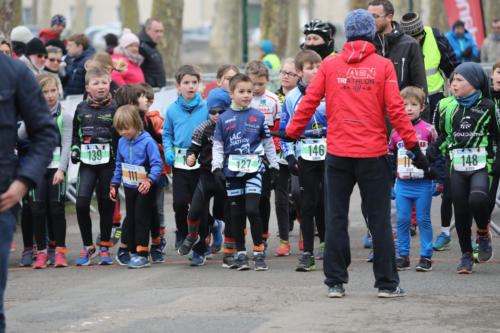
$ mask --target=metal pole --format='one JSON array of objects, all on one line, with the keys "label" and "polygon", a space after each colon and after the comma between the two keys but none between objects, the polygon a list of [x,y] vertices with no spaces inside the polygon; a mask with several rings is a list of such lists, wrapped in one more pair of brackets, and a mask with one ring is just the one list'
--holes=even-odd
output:
[{"label": "metal pole", "polygon": [[247,0],[243,0],[241,1],[242,5],[242,61],[245,65],[248,61],[248,31],[247,12],[248,2]]},{"label": "metal pole", "polygon": [[409,12],[412,12],[410,13],[414,12],[414,4],[413,0],[409,0]]}]

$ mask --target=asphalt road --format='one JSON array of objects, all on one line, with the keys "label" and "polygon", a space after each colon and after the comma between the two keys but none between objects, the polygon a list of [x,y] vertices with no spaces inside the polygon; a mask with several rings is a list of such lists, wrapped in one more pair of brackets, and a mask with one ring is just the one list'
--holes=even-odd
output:
[{"label": "asphalt road", "polygon": [[[360,213],[359,194],[355,189],[351,202],[350,220],[351,246],[353,261],[349,269],[350,281],[346,286],[347,297],[340,299],[328,299],[321,262],[317,262],[317,271],[308,273],[294,272],[298,257],[298,223],[290,236],[292,255],[285,258],[277,258],[272,255],[278,244],[276,218],[273,210],[270,225],[271,237],[268,258],[269,271],[264,272],[228,270],[221,268],[221,254],[216,254],[203,267],[189,267],[186,257],[180,257],[173,248],[174,226],[170,192],[165,196],[168,248],[165,262],[146,269],[134,270],[116,265],[109,267],[95,266],[37,270],[19,267],[22,248],[20,227],[16,233],[16,250],[11,256],[5,303],[8,332],[268,332],[500,332],[500,261],[496,259],[489,263],[476,265],[473,275],[456,275],[455,270],[459,256],[458,241],[454,230],[452,250],[435,253],[433,271],[427,273],[417,272],[413,269],[400,273],[401,285],[409,292],[407,297],[395,299],[378,299],[373,285],[374,281],[371,264],[365,261],[368,250],[362,248],[365,229]],[[67,237],[69,256],[68,261],[72,266],[81,249],[81,241],[75,215],[69,215]],[[434,233],[439,232],[439,216],[440,198],[435,198],[432,210]],[[418,261],[419,239],[412,238],[412,268]],[[500,242],[493,238],[495,252],[500,253]],[[500,213],[496,209],[492,218],[500,221]],[[98,229],[98,220],[94,217],[94,235]],[[116,246],[112,251],[114,257]]]}]

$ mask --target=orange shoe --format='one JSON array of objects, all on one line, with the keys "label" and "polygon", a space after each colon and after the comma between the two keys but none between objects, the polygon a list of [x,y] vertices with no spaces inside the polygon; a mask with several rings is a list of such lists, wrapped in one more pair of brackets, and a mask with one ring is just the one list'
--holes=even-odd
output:
[{"label": "orange shoe", "polygon": [[290,244],[288,241],[280,240],[280,243],[278,248],[275,253],[276,256],[286,256],[290,255]]},{"label": "orange shoe", "polygon": [[298,246],[300,251],[303,251],[303,242],[302,233],[300,230],[299,235],[299,241]]}]

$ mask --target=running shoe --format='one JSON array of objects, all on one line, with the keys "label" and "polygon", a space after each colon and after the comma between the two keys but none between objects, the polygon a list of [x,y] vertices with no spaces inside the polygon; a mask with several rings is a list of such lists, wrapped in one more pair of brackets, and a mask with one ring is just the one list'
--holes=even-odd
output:
[{"label": "running shoe", "polygon": [[416,267],[416,271],[424,272],[428,272],[432,270],[432,259],[427,257],[420,257],[419,263],[418,263]]},{"label": "running shoe", "polygon": [[299,257],[299,262],[296,268],[296,271],[303,272],[314,271],[316,268],[315,264],[314,255],[310,252],[304,252],[302,257],[300,259]]},{"label": "running shoe", "polygon": [[178,249],[177,251],[179,255],[186,255],[192,250],[193,246],[197,244],[199,242],[200,238],[200,237],[198,234],[195,239],[190,235],[188,234],[184,240],[182,244]]},{"label": "running shoe", "polygon": [[165,261],[163,254],[161,250],[161,245],[151,245],[150,251],[151,259],[152,263],[160,263]]},{"label": "running shoe", "polygon": [[411,225],[410,223],[410,233],[411,237],[414,237],[417,233],[417,227],[416,225],[412,223]]},{"label": "running shoe", "polygon": [[206,246],[206,250],[204,254],[205,258],[207,259],[212,257],[212,251],[210,246]]},{"label": "running shoe", "polygon": [[160,244],[162,253],[165,253],[165,251],[167,243],[165,236],[166,235],[162,235],[161,237],[161,241]]},{"label": "running shoe", "polygon": [[204,265],[206,261],[206,257],[203,255],[198,254],[197,252],[193,252],[193,255],[192,260],[191,260],[189,265],[192,266],[200,266]]},{"label": "running shoe", "polygon": [[290,248],[291,246],[289,242],[288,241],[280,240],[280,243],[278,248],[275,253],[275,256],[288,256],[290,253]]},{"label": "running shoe", "polygon": [[179,231],[175,231],[175,245],[174,245],[176,250],[182,245],[184,240],[181,236],[180,232]]},{"label": "running shoe", "polygon": [[368,249],[372,248],[372,241],[369,235],[367,234],[365,237],[363,247],[364,245],[364,248]]},{"label": "running shoe", "polygon": [[50,265],[54,265],[55,261],[55,256],[56,250],[55,252],[55,247],[49,246],[47,250],[48,260],[48,264]]},{"label": "running shoe", "polygon": [[224,268],[231,268],[229,269],[237,268],[238,266],[235,260],[235,258],[233,254],[229,253],[225,253],[223,257],[223,261],[222,266]]},{"label": "running shoe", "polygon": [[223,239],[222,233],[223,227],[223,223],[221,220],[215,219],[213,227],[211,231],[212,237],[212,253],[217,253],[221,250]]},{"label": "running shoe", "polygon": [[125,248],[120,247],[117,253],[115,258],[118,264],[122,266],[124,266],[128,265],[131,259],[130,252]]},{"label": "running shoe", "polygon": [[475,259],[480,263],[484,263],[490,261],[493,257],[493,249],[491,245],[492,239],[492,235],[490,231],[486,235],[477,237],[477,257],[475,253],[474,254]]},{"label": "running shoe", "polygon": [[33,252],[32,248],[24,248],[20,265],[22,267],[28,267],[32,266],[33,262]]},{"label": "running shoe", "polygon": [[265,264],[265,259],[263,253],[261,252],[254,256],[254,270],[257,271],[264,271],[268,270],[268,267],[266,263]]},{"label": "running shoe", "polygon": [[[112,230],[110,240],[111,241],[113,242],[113,246],[117,244],[121,237],[122,231],[120,224],[114,224]],[[99,244],[98,242],[97,244]]]},{"label": "running shoe", "polygon": [[59,267],[68,267],[65,254],[60,252],[56,252],[55,255],[55,260],[54,267],[58,268]]},{"label": "running shoe", "polygon": [[433,244],[433,249],[437,251],[442,251],[450,247],[451,247],[452,244],[451,237],[443,232],[441,232],[436,239],[436,240]]},{"label": "running shoe", "polygon": [[374,254],[373,250],[370,250],[369,255],[368,255],[366,260],[368,261],[366,262],[373,262]]},{"label": "running shoe", "polygon": [[238,271],[247,270],[249,270],[250,269],[248,256],[244,253],[240,253],[237,258],[236,260],[237,268]]},{"label": "running shoe", "polygon": [[388,298],[403,297],[407,295],[406,291],[398,286],[397,288],[393,290],[385,289],[379,289],[378,292],[378,297],[381,298]]},{"label": "running shoe", "polygon": [[111,265],[113,262],[111,257],[110,256],[108,247],[100,247],[99,258],[99,265]]},{"label": "running shoe", "polygon": [[317,260],[323,260],[324,256],[324,251],[325,243],[323,242],[321,242],[319,246],[319,251],[316,257]]},{"label": "running shoe", "polygon": [[79,257],[76,261],[76,265],[79,266],[83,266],[90,265],[91,263],[91,259],[95,256],[96,252],[95,246],[91,245],[93,246],[84,246],[81,252]]},{"label": "running shoe", "polygon": [[331,287],[328,288],[328,297],[331,298],[341,298],[345,296],[345,290],[342,284],[336,284]]},{"label": "running shoe", "polygon": [[48,256],[46,251],[40,251],[38,254],[38,256],[36,261],[34,264],[34,268],[37,269],[47,268]]},{"label": "running shoe", "polygon": [[149,267],[151,266],[151,262],[148,259],[148,258],[140,256],[137,254],[135,254],[130,260],[128,264],[128,268],[132,268],[135,269]]},{"label": "running shoe", "polygon": [[410,270],[410,260],[408,257],[404,256],[400,256],[396,258],[396,267],[398,271]]},{"label": "running shoe", "polygon": [[470,274],[473,272],[473,268],[475,264],[474,259],[471,253],[466,252],[462,255],[459,266],[457,268],[457,274]]}]

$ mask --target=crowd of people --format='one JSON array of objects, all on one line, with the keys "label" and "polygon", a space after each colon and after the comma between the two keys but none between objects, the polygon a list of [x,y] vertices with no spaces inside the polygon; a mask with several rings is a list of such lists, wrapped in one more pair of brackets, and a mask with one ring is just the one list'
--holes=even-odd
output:
[{"label": "crowd of people", "polygon": [[[307,272],[316,270],[316,260],[322,260],[329,297],[344,297],[350,259],[348,224],[349,199],[354,184],[359,183],[362,200],[361,208],[368,228],[364,246],[372,249],[366,260],[373,261],[378,297],[406,296],[399,284],[398,271],[410,269],[410,239],[418,225],[421,246],[416,271],[431,272],[434,253],[451,247],[450,226],[453,209],[462,256],[456,273],[472,274],[474,264],[488,262],[493,256],[489,226],[500,174],[497,146],[500,142],[500,120],[496,111],[500,100],[500,55],[497,48],[499,21],[493,21],[494,32],[483,47],[481,58],[495,63],[490,79],[474,60],[480,59],[477,48],[459,20],[446,36],[435,28],[424,26],[418,13],[406,13],[400,23],[393,21],[394,9],[389,0],[371,0],[366,10],[359,9],[348,14],[343,25],[347,41],[341,52],[334,49],[335,27],[318,19],[304,25],[305,42],[294,58],[280,60],[267,40],[261,44],[261,59],[248,62],[243,71],[233,64],[220,65],[216,77],[217,86],[204,101],[200,95],[201,71],[196,65],[183,65],[174,73],[178,97],[163,113],[152,109],[155,88],[166,85],[161,53],[156,48],[164,30],[160,20],[148,19],[138,37],[126,28],[119,39],[108,36],[109,52],[96,53],[87,36],[78,32],[63,40],[60,35],[67,21],[60,15],[53,16],[50,29],[41,31],[38,39],[25,27],[13,28],[10,41],[0,42],[2,53],[19,58],[35,77],[45,101],[43,111],[52,118],[53,134],[42,141],[53,158],[38,161],[47,168],[39,175],[20,172],[16,177],[30,190],[22,199],[21,221],[23,240],[22,266],[38,268],[67,266],[65,199],[68,163],[79,164],[76,201],[76,214],[83,246],[75,265],[90,265],[97,254],[100,266],[114,263],[110,250],[117,242],[116,263],[131,268],[143,268],[164,261],[165,240],[164,193],[171,172],[177,254],[189,256],[191,266],[202,266],[208,256],[223,250],[222,267],[243,271],[252,267],[259,272],[267,270],[271,191],[274,190],[279,243],[274,256],[290,255],[289,233],[295,219],[300,223],[299,248],[302,252],[295,271]],[[16,148],[20,170],[33,163],[33,145],[40,149],[33,122],[22,113],[18,120]],[[430,214],[432,197],[441,196],[441,233],[434,239]],[[97,200],[100,233],[95,241],[89,208],[94,190]],[[62,97],[85,94],[73,114],[61,106]],[[279,69],[280,89],[269,92],[270,70]],[[247,251],[245,243],[248,218],[253,247]],[[120,216],[120,189],[123,184],[125,216]],[[1,183],[3,192],[16,176],[12,176]],[[477,225],[475,238],[470,234],[473,220]],[[314,244],[315,236],[320,238],[316,254]]]}]

